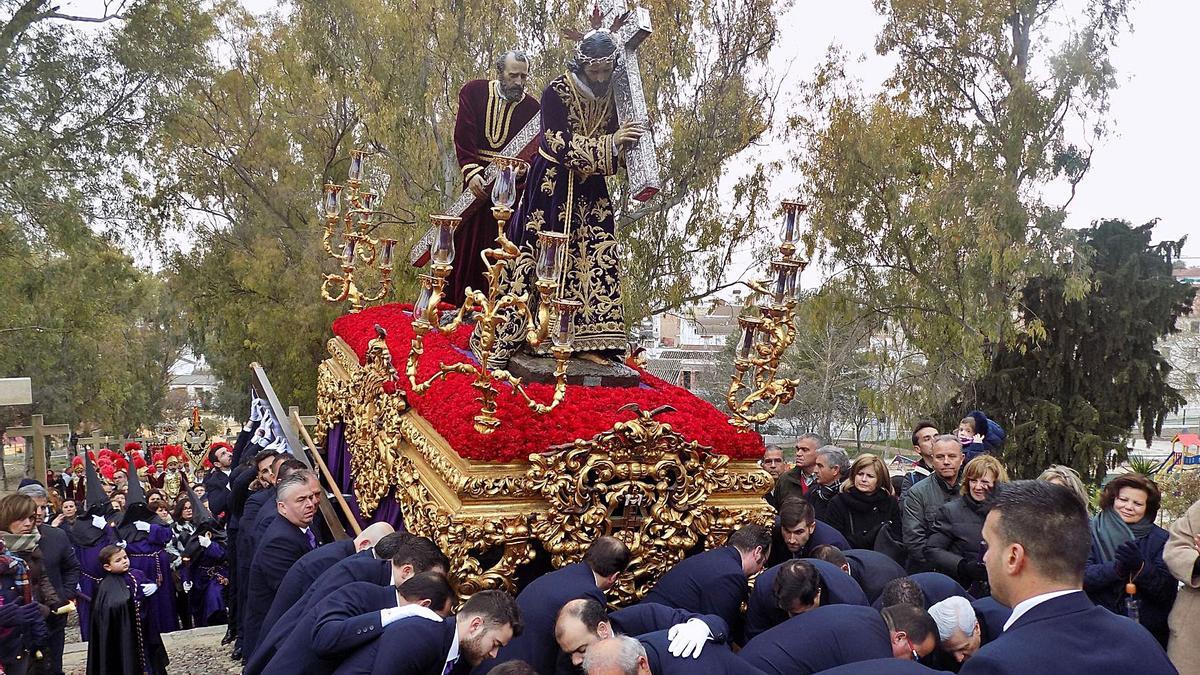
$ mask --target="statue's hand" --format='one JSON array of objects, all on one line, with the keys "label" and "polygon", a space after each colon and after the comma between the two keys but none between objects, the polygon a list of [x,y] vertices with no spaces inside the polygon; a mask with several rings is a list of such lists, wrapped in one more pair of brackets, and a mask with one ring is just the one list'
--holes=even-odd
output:
[{"label": "statue's hand", "polygon": [[635,121],[628,121],[622,124],[614,135],[614,140],[617,145],[627,148],[638,141],[645,132],[645,124]]},{"label": "statue's hand", "polygon": [[485,188],[485,184],[481,173],[471,177],[468,183],[468,188],[476,197],[485,198],[488,196]]}]

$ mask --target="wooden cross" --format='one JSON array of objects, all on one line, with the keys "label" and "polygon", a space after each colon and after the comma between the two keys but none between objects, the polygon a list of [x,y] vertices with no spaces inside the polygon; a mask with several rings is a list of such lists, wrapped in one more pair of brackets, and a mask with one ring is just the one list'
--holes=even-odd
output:
[{"label": "wooden cross", "polygon": [[[43,414],[31,415],[31,425],[22,427],[11,427],[6,430],[7,435],[13,437],[23,437],[32,439],[33,463],[33,477],[40,482],[45,481],[47,467],[46,463],[45,442],[47,436],[55,436],[70,435],[72,429],[70,425],[63,424],[49,425],[44,424]],[[29,447],[27,443],[27,452]]]},{"label": "wooden cross", "polygon": [[612,530],[638,530],[646,518],[644,503],[645,499],[643,495],[627,495],[621,497],[618,503],[621,508],[619,514],[615,513],[616,509],[610,519]]},{"label": "wooden cross", "polygon": [[94,431],[92,437],[85,439],[81,437],[78,441],[79,444],[88,446],[93,452],[97,452],[101,449],[106,447],[109,442],[109,436],[101,436]]},{"label": "wooden cross", "polygon": [[[642,138],[626,151],[625,157],[631,194],[635,200],[645,202],[658,193],[661,187],[660,172],[653,135],[649,127],[649,116],[641,77],[638,47],[652,32],[650,15],[648,10],[640,6],[633,8],[624,24],[616,33],[618,48],[622,50],[620,61],[612,76],[612,84],[618,119],[621,123],[636,121],[647,125]],[[611,24],[616,18],[627,11],[626,0],[601,0],[600,5],[606,26]]]}]

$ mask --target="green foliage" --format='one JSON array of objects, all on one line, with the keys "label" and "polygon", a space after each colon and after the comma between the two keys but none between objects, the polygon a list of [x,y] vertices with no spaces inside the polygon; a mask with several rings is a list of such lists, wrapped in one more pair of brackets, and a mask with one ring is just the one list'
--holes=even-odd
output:
[{"label": "green foliage", "polygon": [[905,363],[922,371],[929,388],[885,390],[881,406],[898,414],[903,408],[936,409],[945,399],[941,385],[955,391],[984,369],[996,348],[1042,330],[1038,320],[1013,324],[1020,290],[1030,277],[1053,272],[1065,277],[1076,298],[1083,289],[1078,279],[1086,260],[1071,253],[1071,238],[1062,225],[1066,205],[1047,203],[1044,188],[1053,182],[1072,188],[1085,176],[1091,158],[1068,139],[1066,129],[1085,129],[1089,148],[1104,134],[1108,92],[1116,85],[1108,56],[1126,14],[1125,3],[1091,0],[1063,42],[1050,41],[1068,10],[1053,0],[988,0],[976,1],[878,0],[874,4],[887,19],[876,48],[898,60],[884,91],[865,95],[845,76],[845,55],[833,49],[806,89],[808,113],[791,118],[791,127],[807,141],[794,153],[812,203],[807,244],[836,269],[854,292],[857,313],[881,318],[923,356]]},{"label": "green foliage", "polygon": [[[33,412],[44,414],[48,423],[70,423],[85,433],[98,426],[110,433],[125,433],[158,421],[169,368],[183,345],[178,311],[158,280],[136,267],[127,250],[141,244],[130,225],[143,215],[143,174],[139,169],[145,137],[180,85],[207,58],[204,44],[212,35],[212,25],[197,3],[181,0],[156,0],[113,4],[121,14],[81,18],[70,15],[48,0],[0,1],[0,262],[6,278],[0,286],[0,375],[32,377],[34,397]],[[0,426],[19,421],[4,411]]]},{"label": "green foliage", "polygon": [[1163,476],[1156,477],[1156,481],[1160,488],[1162,496],[1160,512],[1160,522],[1163,526],[1184,515],[1190,506],[1200,500],[1200,471],[1192,469],[1188,470],[1175,471]]},{"label": "green foliage", "polygon": [[1139,455],[1129,457],[1128,464],[1130,471],[1146,476],[1150,476],[1158,463],[1153,460]]},{"label": "green foliage", "polygon": [[[192,341],[227,386],[219,398],[222,411],[239,415],[244,407],[247,362],[261,362],[283,400],[311,412],[315,399],[315,371],[333,318],[347,309],[324,305],[319,297],[320,273],[334,269],[320,247],[320,226],[314,209],[322,182],[344,180],[350,149],[360,146],[373,150],[372,179],[385,186],[383,231],[398,239],[401,254],[423,233],[429,216],[457,196],[461,186],[451,138],[458,90],[469,79],[491,77],[494,56],[515,45],[529,49],[532,67],[531,96],[564,70],[571,46],[559,29],[582,26],[588,2],[568,0],[541,3],[349,0],[335,3],[299,0],[283,18],[260,20],[231,8],[219,17],[228,58],[210,74],[189,81],[186,101],[167,116],[156,141],[157,204],[186,230],[194,248],[171,263],[171,287],[185,303]],[[658,0],[647,4],[657,30],[642,46],[643,79],[660,148],[664,185],[657,202],[627,210],[617,198],[624,250],[624,299],[629,323],[656,311],[684,305],[728,283],[724,272],[734,254],[758,233],[770,167],[761,166],[734,187],[733,199],[719,199],[725,161],[761,137],[771,123],[775,87],[752,77],[776,40],[775,18],[787,0],[739,0],[725,4]],[[414,299],[416,271],[400,266],[396,300]]]},{"label": "green foliage", "polygon": [[1091,291],[1081,299],[1070,298],[1063,278],[1043,275],[1029,280],[1020,297],[1020,320],[1027,324],[1037,321],[1043,328],[1044,337],[1024,336],[998,350],[988,372],[967,388],[950,407],[962,411],[978,406],[1009,429],[1003,457],[1013,475],[1031,477],[1053,463],[1068,465],[1099,481],[1111,453],[1125,460],[1128,429],[1137,425],[1147,441],[1160,430],[1165,415],[1183,404],[1183,399],[1167,380],[1171,368],[1155,348],[1157,339],[1174,331],[1176,319],[1190,308],[1196,290],[1171,278],[1171,265],[1183,242],[1151,243],[1153,223],[1133,228],[1125,221],[1109,220],[1081,232],[1080,243],[1087,249],[1091,269],[1087,277]]}]

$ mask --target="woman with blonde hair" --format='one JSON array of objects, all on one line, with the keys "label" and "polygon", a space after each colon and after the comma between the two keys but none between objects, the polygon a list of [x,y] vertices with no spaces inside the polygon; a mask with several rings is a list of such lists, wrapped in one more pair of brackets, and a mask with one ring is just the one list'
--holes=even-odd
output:
[{"label": "woman with blonde hair", "polygon": [[1069,488],[1091,511],[1089,493],[1080,475],[1075,469],[1063,465],[1053,464],[1039,475],[1037,480],[1046,481]]},{"label": "woman with blonde hair", "polygon": [[880,531],[886,528],[894,541],[900,540],[900,513],[889,472],[882,459],[873,454],[862,454],[851,465],[849,477],[842,485],[841,491],[830,501],[826,511],[827,524],[840,531],[845,537],[852,548],[873,550]]},{"label": "woman with blonde hair", "polygon": [[926,555],[936,570],[955,579],[975,597],[990,595],[987,580],[987,570],[983,563],[982,536],[986,500],[999,485],[1009,481],[1007,470],[1000,460],[991,455],[978,455],[964,467],[959,496],[943,505],[936,515],[926,549]]}]

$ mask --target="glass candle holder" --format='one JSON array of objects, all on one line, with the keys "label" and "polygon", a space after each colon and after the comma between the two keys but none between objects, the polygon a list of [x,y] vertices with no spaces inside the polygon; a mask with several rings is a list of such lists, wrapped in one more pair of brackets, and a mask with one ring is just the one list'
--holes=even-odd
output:
[{"label": "glass candle holder", "polygon": [[798,216],[806,210],[807,205],[796,201],[784,201],[782,204],[784,212],[784,225],[781,234],[782,241],[786,244],[794,244],[798,242],[799,238]]},{"label": "glass candle holder", "polygon": [[553,305],[557,313],[557,323],[553,338],[554,347],[568,349],[572,347],[575,330],[574,314],[581,306],[580,302],[571,300],[555,299]]},{"label": "glass candle holder", "polygon": [[491,194],[492,200],[495,205],[511,208],[516,200],[516,174],[515,169],[512,163],[504,162],[494,183]]},{"label": "glass candle holder", "polygon": [[327,182],[324,186],[323,208],[326,216],[332,218],[336,218],[339,214],[339,198],[342,186]]},{"label": "glass candle holder", "polygon": [[542,231],[538,232],[539,252],[537,260],[536,271],[539,280],[546,283],[557,281],[561,270],[561,261],[560,254],[568,238],[565,233]]},{"label": "glass candle holder", "polygon": [[352,235],[346,235],[346,239],[342,253],[343,264],[352,266],[354,264],[358,240],[356,236]]},{"label": "glass candle holder", "polygon": [[373,191],[368,190],[359,192],[359,198],[361,206],[361,210],[367,218],[374,213],[376,204],[379,195]]},{"label": "glass candle holder", "polygon": [[362,181],[366,152],[360,149],[351,150],[350,159],[350,163],[348,173],[348,179],[351,181]]},{"label": "glass candle holder", "polygon": [[461,222],[461,218],[450,216],[436,215],[431,217],[431,222],[437,231],[431,256],[432,261],[438,264],[449,265],[453,264],[456,253],[454,239],[456,230]]},{"label": "glass candle holder", "polygon": [[393,251],[397,241],[394,239],[382,239],[379,261],[379,266],[386,268],[390,268],[392,264]]},{"label": "glass candle holder", "polygon": [[421,290],[413,309],[414,318],[419,320],[423,318],[429,309],[434,293],[435,279],[432,275],[422,274],[420,276]]}]

